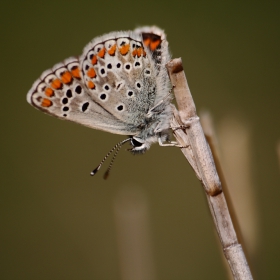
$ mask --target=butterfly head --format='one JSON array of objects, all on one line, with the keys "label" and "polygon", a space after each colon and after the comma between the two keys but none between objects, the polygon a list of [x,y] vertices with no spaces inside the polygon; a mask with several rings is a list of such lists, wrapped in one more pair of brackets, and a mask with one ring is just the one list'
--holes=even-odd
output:
[{"label": "butterfly head", "polygon": [[129,151],[134,154],[142,154],[146,152],[150,147],[150,146],[149,142],[139,138],[135,136],[134,135],[131,139],[130,144],[131,142],[132,147]]},{"label": "butterfly head", "polygon": [[142,154],[146,152],[150,147],[153,143],[157,142],[161,143],[167,141],[169,141],[170,137],[170,132],[169,128],[167,128],[157,133],[153,133],[149,135],[145,135],[146,131],[141,131],[145,134],[130,137],[130,143],[132,147],[133,148],[127,150],[133,154]]}]

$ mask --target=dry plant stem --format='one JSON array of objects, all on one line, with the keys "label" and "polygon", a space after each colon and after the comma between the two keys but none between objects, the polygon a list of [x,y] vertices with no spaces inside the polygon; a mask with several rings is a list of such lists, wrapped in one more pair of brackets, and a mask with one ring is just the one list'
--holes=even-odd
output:
[{"label": "dry plant stem", "polygon": [[[208,112],[201,112],[200,115],[201,124],[204,132],[205,137],[210,147],[214,160],[221,183],[225,197],[227,198],[227,204],[231,214],[231,218],[235,227],[236,234],[238,239],[243,245],[243,249],[245,253],[247,253],[243,237],[242,236],[240,227],[229,193],[228,187],[220,161],[220,157],[218,152],[218,148],[217,139],[213,123],[212,122],[211,114]],[[228,272],[231,276],[231,272],[229,267],[228,266]]]},{"label": "dry plant stem", "polygon": [[202,183],[205,190],[210,209],[222,246],[224,254],[228,262],[234,279],[243,280],[253,279],[243,251],[242,247],[238,242],[221,185],[209,146],[206,140],[198,117],[196,114],[196,108],[190,92],[183,68],[181,59],[173,59],[166,65],[170,78],[171,82],[174,87],[174,92],[178,106],[179,112],[174,108],[174,117],[171,123],[173,129],[173,133],[179,144],[187,148],[182,148],[183,153],[189,161],[198,178]]},{"label": "dry plant stem", "polygon": [[223,170],[220,160],[220,156],[219,156],[217,140],[216,134],[212,120],[211,115],[209,112],[205,112],[201,113],[201,124],[204,131],[205,137],[210,147],[210,149],[213,155],[214,160],[217,170],[219,176],[223,187],[223,191],[227,200],[227,204],[230,211],[232,220],[235,227],[236,234],[238,238],[238,239],[243,245],[243,249],[247,254],[246,246],[245,246],[240,227],[239,222],[237,218],[233,204],[230,197],[229,190],[225,176]]}]

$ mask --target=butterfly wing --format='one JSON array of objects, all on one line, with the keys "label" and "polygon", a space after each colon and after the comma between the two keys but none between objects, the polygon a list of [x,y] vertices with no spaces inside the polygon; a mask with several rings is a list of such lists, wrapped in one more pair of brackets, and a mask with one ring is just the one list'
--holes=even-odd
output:
[{"label": "butterfly wing", "polygon": [[65,120],[69,120],[92,128],[119,134],[127,135],[131,133],[131,129],[127,129],[127,124],[118,119],[109,112],[105,110],[102,106],[93,100],[84,84],[79,66],[79,62],[77,58],[69,58],[62,63],[55,65],[52,69],[45,71],[37,81],[33,85],[27,95],[27,101],[36,108],[46,113]]},{"label": "butterfly wing", "polygon": [[168,43],[166,39],[166,36],[163,30],[155,26],[148,26],[144,27],[141,27],[134,30],[135,33],[140,35],[142,38],[143,43],[146,48],[152,53],[152,58],[158,66],[159,68],[162,64],[163,66],[170,60],[170,56],[168,50]]},{"label": "butterfly wing", "polygon": [[157,72],[156,76],[157,76],[156,82],[157,86],[157,91],[155,101],[155,105],[162,100],[165,99],[168,94],[171,87],[167,71],[165,65],[171,58],[168,47],[168,41],[166,40],[166,36],[164,31],[156,26],[144,26],[134,30],[135,33],[140,35],[142,39],[144,46],[146,50],[150,55],[151,59],[155,65]]},{"label": "butterfly wing", "polygon": [[[142,128],[146,125],[146,117],[148,112],[158,101],[168,94],[168,78],[164,62],[169,57],[168,52],[168,45],[165,39],[164,33],[161,35],[152,34],[149,30],[143,29],[144,33],[140,29],[133,32],[113,32],[97,38],[88,44],[85,48],[80,62],[83,78],[90,95],[95,102],[102,104],[105,110],[109,112],[118,119],[124,122],[131,128],[133,132]],[[163,59],[162,57],[163,53],[167,53],[167,57]],[[153,40],[148,44],[149,35]]]},{"label": "butterfly wing", "polygon": [[[27,96],[28,102],[35,107],[49,114],[62,119],[67,119],[93,128],[124,135],[137,135],[149,127],[148,135],[155,129],[150,125],[152,119],[147,120],[147,113],[157,104],[167,97],[169,88],[169,80],[164,64],[169,60],[168,45],[163,31],[155,27],[150,28],[145,27],[134,31],[120,32],[113,32],[96,38],[86,46],[80,58],[70,58],[42,74],[40,79],[36,81]],[[165,117],[166,113],[161,115]]]},{"label": "butterfly wing", "polygon": [[155,86],[155,73],[154,64],[150,57],[145,52],[140,35],[130,31],[126,32],[113,32],[97,38],[87,45],[81,58],[81,66],[83,78],[90,95],[94,101],[102,105],[102,107],[113,115],[118,119],[126,123],[130,128],[132,133],[140,130],[145,121],[145,117],[149,109],[154,104]]}]

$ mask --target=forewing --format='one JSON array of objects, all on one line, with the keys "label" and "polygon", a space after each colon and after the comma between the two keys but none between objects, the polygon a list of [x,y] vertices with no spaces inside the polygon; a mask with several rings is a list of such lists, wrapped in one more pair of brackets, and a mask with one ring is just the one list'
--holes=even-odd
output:
[{"label": "forewing", "polygon": [[128,135],[132,133],[131,129],[122,121],[118,119],[99,104],[95,102],[84,83],[82,77],[79,65],[79,62],[77,58],[69,58],[62,63],[55,65],[52,69],[45,71],[37,81],[33,85],[27,95],[27,101],[36,108],[50,115],[52,115],[61,119],[68,120],[93,128],[118,134]]},{"label": "forewing", "polygon": [[104,108],[118,119],[126,123],[134,131],[138,131],[145,121],[145,117],[149,109],[153,106],[155,98],[156,86],[155,80],[156,74],[155,64],[150,55],[146,53],[143,45],[142,38],[139,34],[130,31],[126,32],[113,32],[97,38],[87,45],[81,58],[81,66],[84,82],[93,100],[104,107]]},{"label": "forewing", "polygon": [[169,85],[169,79],[164,65],[169,59],[168,45],[164,32],[156,27],[143,27],[134,31],[120,32],[113,32],[96,38],[86,46],[80,58],[70,58],[42,74],[40,79],[36,81],[27,96],[28,102],[35,107],[49,114],[62,119],[66,119],[94,128],[118,134],[133,135],[138,134],[146,124],[147,112],[168,95]]}]

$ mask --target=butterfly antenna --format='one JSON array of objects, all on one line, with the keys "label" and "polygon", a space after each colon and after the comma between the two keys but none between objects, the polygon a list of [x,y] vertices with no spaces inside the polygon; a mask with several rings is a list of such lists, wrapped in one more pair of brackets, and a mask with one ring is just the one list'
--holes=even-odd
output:
[{"label": "butterfly antenna", "polygon": [[113,164],[116,157],[122,146],[121,144],[116,150],[114,155],[113,156],[113,157],[109,165],[109,166],[104,174],[103,178],[106,180],[108,178],[110,170],[111,170]]},{"label": "butterfly antenna", "polygon": [[[118,152],[124,143],[125,143],[131,140],[131,138],[128,138],[116,144],[106,155],[100,163],[90,174],[92,176],[94,176],[99,170],[108,157],[110,156],[113,151],[117,149],[116,153],[115,153],[113,158],[104,176],[104,178],[107,172],[108,174],[110,170],[114,160]],[[106,179],[108,176],[107,174],[107,176]]]}]

